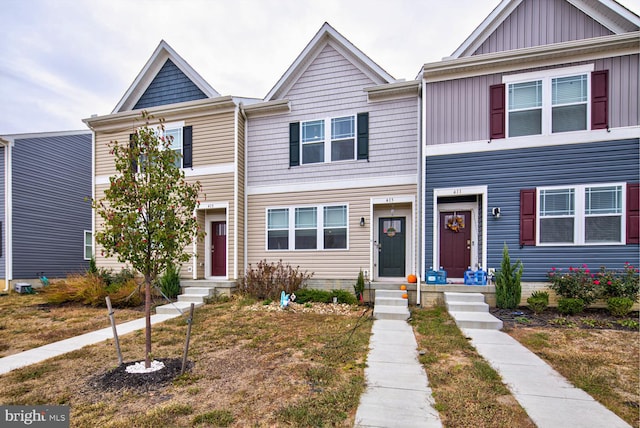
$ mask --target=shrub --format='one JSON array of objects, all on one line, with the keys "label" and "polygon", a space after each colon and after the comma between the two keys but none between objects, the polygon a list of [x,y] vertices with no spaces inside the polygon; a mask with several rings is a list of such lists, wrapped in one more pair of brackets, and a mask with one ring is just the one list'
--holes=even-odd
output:
[{"label": "shrub", "polygon": [[166,270],[162,276],[158,280],[159,287],[163,294],[168,298],[173,299],[181,292],[179,268],[172,264],[169,264]]},{"label": "shrub", "polygon": [[356,284],[355,283],[354,287],[355,296],[358,302],[363,300],[363,294],[365,287],[364,275],[362,270],[360,270]]},{"label": "shrub", "polygon": [[561,314],[570,315],[574,315],[583,312],[585,307],[585,304],[583,300],[578,298],[560,298],[558,301],[558,310]]},{"label": "shrub", "polygon": [[563,298],[574,299],[580,299],[586,307],[599,298],[601,294],[600,280],[594,280],[594,276],[586,265],[581,268],[576,268],[570,267],[568,273],[562,273],[561,269],[554,268],[546,275],[551,283],[549,287],[559,296]]},{"label": "shrub", "polygon": [[626,262],[622,271],[615,271],[607,270],[602,266],[594,281],[598,281],[601,286],[601,297],[605,299],[613,297],[624,297],[630,299],[634,302],[638,301],[640,286],[640,280],[638,270],[628,262]]},{"label": "shrub", "polygon": [[625,316],[630,312],[634,302],[633,300],[627,297],[612,297],[607,300],[607,307],[609,311],[612,315],[620,317]]},{"label": "shrub", "polygon": [[74,302],[97,307],[106,307],[105,297],[109,296],[114,307],[138,306],[142,302],[138,285],[135,280],[132,278],[123,283],[113,283],[108,286],[100,273],[96,274],[88,273],[84,275],[70,275],[66,279],[58,281],[46,288],[42,289],[42,293],[48,303],[59,304],[70,302]]},{"label": "shrub", "polygon": [[500,308],[511,309],[518,307],[521,297],[521,278],[523,271],[523,266],[520,260],[511,265],[507,244],[505,242],[503,249],[503,257],[500,270],[496,274],[495,284],[496,294],[496,306]]},{"label": "shrub", "polygon": [[549,302],[549,293],[545,291],[541,291],[537,290],[539,291],[534,291],[531,295],[527,300],[528,306],[536,315],[542,312],[547,309]]},{"label": "shrub", "polygon": [[269,263],[265,260],[260,260],[255,268],[250,264],[244,277],[239,281],[238,285],[239,291],[248,295],[261,300],[269,298],[275,300],[280,298],[280,293],[283,291],[288,294],[295,292],[303,286],[307,280],[314,275],[306,272],[301,272],[298,267],[294,268],[287,264],[283,264],[282,259],[275,263]]},{"label": "shrub", "polygon": [[333,302],[333,298],[336,297],[337,303],[356,304],[357,300],[353,294],[345,290],[334,290],[328,291],[324,290],[310,289],[300,289],[295,292],[296,296],[296,303],[304,304],[310,302],[325,303],[329,303]]}]

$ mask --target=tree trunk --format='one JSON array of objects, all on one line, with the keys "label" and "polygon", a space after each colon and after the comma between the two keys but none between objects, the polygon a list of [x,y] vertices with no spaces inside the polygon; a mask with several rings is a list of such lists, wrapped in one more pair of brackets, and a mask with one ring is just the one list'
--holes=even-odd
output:
[{"label": "tree trunk", "polygon": [[149,274],[145,274],[145,339],[145,368],[150,368],[151,364],[151,278]]}]

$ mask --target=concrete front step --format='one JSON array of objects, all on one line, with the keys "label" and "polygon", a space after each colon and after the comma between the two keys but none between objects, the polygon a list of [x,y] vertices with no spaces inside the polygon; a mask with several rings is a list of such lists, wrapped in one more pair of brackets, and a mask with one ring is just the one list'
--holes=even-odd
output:
[{"label": "concrete front step", "polygon": [[378,297],[375,301],[375,305],[390,306],[408,307],[408,299],[403,298],[389,297]]},{"label": "concrete front step", "polygon": [[485,301],[484,295],[481,293],[471,293],[449,292],[444,292],[445,303],[454,302],[479,302],[484,303]]},{"label": "concrete front step", "polygon": [[208,294],[196,294],[190,293],[192,294],[183,294],[178,296],[177,299],[180,302],[187,302],[204,303],[206,299],[210,297],[210,295]]},{"label": "concrete front step", "polygon": [[380,305],[376,303],[374,307],[374,312],[373,314],[375,319],[383,320],[406,320],[411,316],[407,307],[397,306]]},{"label": "concrete front step", "polygon": [[185,287],[183,285],[183,294],[187,294],[204,295],[210,296],[214,293],[212,292],[216,289],[213,287],[189,287],[191,286]]},{"label": "concrete front step", "polygon": [[180,301],[160,306],[155,308],[156,314],[174,314],[187,313],[189,312],[191,303],[194,303],[196,308],[203,306],[205,304],[202,302],[189,302]]},{"label": "concrete front step", "polygon": [[402,298],[403,293],[404,294],[408,292],[405,290],[388,290],[378,289],[376,290],[375,291],[375,295],[376,301],[377,303],[377,299],[382,298]]},{"label": "concrete front step", "polygon": [[450,315],[454,318],[456,325],[460,328],[481,329],[500,330],[503,326],[503,322],[489,313],[475,312],[461,312],[449,311]]},{"label": "concrete front step", "polygon": [[487,313],[489,310],[489,305],[483,302],[460,302],[454,301],[456,302],[447,302],[446,305],[448,312],[483,312]]}]

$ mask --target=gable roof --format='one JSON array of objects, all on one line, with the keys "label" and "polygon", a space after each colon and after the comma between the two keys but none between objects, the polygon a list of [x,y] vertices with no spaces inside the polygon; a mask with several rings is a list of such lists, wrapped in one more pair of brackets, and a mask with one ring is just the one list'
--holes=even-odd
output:
[{"label": "gable roof", "polygon": [[329,44],[358,67],[361,71],[378,84],[390,83],[397,81],[395,79],[348,40],[327,23],[325,22],[320,29],[279,80],[266,96],[264,101],[269,101],[277,99],[287,92],[298,79],[325,46]]},{"label": "gable roof", "polygon": [[167,42],[161,40],[159,44],[143,68],[111,113],[116,113],[124,111],[132,110],[157,75],[165,64],[169,60],[199,89],[209,98],[217,97],[221,95],[207,83],[190,65],[171,48]]},{"label": "gable roof", "polygon": [[[640,17],[613,0],[564,0],[572,5],[614,33],[619,34],[640,30]],[[503,0],[472,33],[452,54],[450,59],[454,59],[472,55],[524,0]]]}]

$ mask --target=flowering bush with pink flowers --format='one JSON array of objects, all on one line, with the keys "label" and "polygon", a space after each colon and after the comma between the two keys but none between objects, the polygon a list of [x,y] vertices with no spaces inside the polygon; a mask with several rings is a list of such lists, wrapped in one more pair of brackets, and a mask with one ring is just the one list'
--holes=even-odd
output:
[{"label": "flowering bush with pink flowers", "polygon": [[624,297],[638,302],[640,283],[638,269],[629,263],[625,263],[623,270],[607,270],[603,265],[598,272],[592,273],[586,264],[579,268],[570,267],[566,272],[561,269],[552,268],[546,275],[551,283],[550,287],[559,296],[563,298],[582,299],[586,307],[598,299],[608,299],[612,297]]},{"label": "flowering bush with pink flowers", "polygon": [[568,272],[564,272],[560,269],[553,268],[546,274],[551,283],[550,288],[559,296],[563,298],[577,299],[581,299],[586,307],[596,301],[600,296],[600,285],[599,281],[594,279],[594,276],[586,265],[581,268],[576,268],[570,267]]}]

